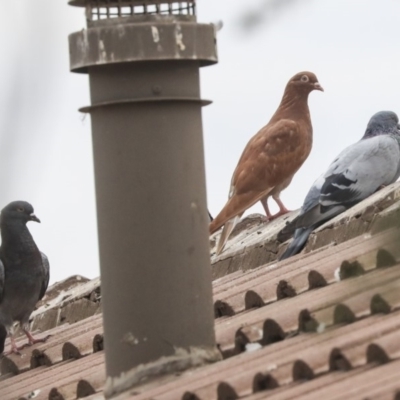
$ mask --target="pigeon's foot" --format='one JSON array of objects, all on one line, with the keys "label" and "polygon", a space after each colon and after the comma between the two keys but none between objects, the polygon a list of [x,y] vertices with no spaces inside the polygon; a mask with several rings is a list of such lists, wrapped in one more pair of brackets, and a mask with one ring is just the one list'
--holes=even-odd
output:
[{"label": "pigeon's foot", "polygon": [[[20,351],[18,350],[21,348],[15,347],[17,348],[13,348],[9,351],[3,352],[3,356],[8,356],[12,354],[15,354],[20,356],[22,355]],[[22,345],[21,347],[23,347]]]},{"label": "pigeon's foot", "polygon": [[261,200],[262,204],[266,213],[266,221],[269,222],[281,216],[290,212],[292,210],[288,210],[284,205],[280,199],[279,196],[274,196],[273,194],[273,198],[279,207],[279,211],[276,214],[272,215],[269,209],[267,202],[268,196]]},{"label": "pigeon's foot", "polygon": [[46,337],[42,338],[34,338],[30,332],[28,331],[24,331],[24,332],[28,338],[28,345],[32,346],[33,345],[39,343],[43,343],[47,341],[50,337],[52,335],[47,335]]},{"label": "pigeon's foot", "polygon": [[271,220],[275,219],[281,216],[290,212],[292,211],[290,210],[288,210],[280,199],[278,194],[278,196],[273,196],[273,198],[279,207],[279,212],[270,217],[270,221]]},{"label": "pigeon's foot", "polygon": [[30,346],[40,343],[44,343],[48,340],[51,335],[49,335],[43,338],[33,338],[28,341],[28,345]]},{"label": "pigeon's foot", "polygon": [[268,216],[268,220],[271,221],[277,218],[290,212],[292,211],[290,210],[289,210],[285,208],[281,210],[275,214],[270,216],[269,218]]},{"label": "pigeon's foot", "polygon": [[21,351],[25,346],[23,345],[19,347],[16,345],[15,340],[12,336],[10,339],[11,343],[11,350],[3,353],[4,356],[8,356],[12,354],[21,355],[20,349]]},{"label": "pigeon's foot", "polygon": [[20,346],[17,346],[14,339],[12,337],[11,340],[11,347],[10,351],[4,352],[3,351],[3,356],[8,356],[12,354],[15,354],[20,356],[22,355],[20,351],[27,347],[27,346],[31,346],[38,343],[43,343],[47,341],[51,336],[52,335],[47,335],[46,337],[42,338],[34,338],[29,331],[24,332],[28,338],[28,343],[26,343]]}]

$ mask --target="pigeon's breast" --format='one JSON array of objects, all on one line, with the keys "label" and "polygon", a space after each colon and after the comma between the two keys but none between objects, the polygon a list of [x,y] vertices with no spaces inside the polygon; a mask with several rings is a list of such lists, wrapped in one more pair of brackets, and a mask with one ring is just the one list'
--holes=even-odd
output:
[{"label": "pigeon's breast", "polygon": [[33,310],[38,300],[42,281],[41,271],[33,269],[29,271],[18,270],[16,271],[7,271],[5,282],[5,287],[3,300],[0,306],[0,312],[4,318],[1,319],[26,322]]}]

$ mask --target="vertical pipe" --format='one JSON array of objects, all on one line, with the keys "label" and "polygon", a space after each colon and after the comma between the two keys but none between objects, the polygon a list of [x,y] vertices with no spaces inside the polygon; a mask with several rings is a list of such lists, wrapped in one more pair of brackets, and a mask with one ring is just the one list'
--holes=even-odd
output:
[{"label": "vertical pipe", "polygon": [[[99,107],[91,111],[96,188],[105,334],[106,346],[107,371],[109,376],[117,376],[136,365],[155,360],[161,356],[174,355],[177,350],[200,346],[212,348],[214,344],[211,281],[207,228],[208,224],[205,187],[201,113],[201,103],[192,101],[161,101],[157,100]],[[92,98],[107,96],[108,88],[111,96],[126,91],[126,82],[131,82],[133,92],[139,82],[157,83],[158,88],[182,84],[188,92],[199,92],[198,63],[188,62],[151,63],[138,66],[132,71],[130,64],[91,68],[89,73]]]}]

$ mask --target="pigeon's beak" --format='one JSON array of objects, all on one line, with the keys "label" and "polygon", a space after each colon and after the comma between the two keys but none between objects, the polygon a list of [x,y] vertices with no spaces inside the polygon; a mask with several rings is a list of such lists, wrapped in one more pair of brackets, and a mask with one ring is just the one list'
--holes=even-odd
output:
[{"label": "pigeon's beak", "polygon": [[41,222],[39,218],[34,214],[30,214],[29,220],[32,221],[38,222],[39,223]]},{"label": "pigeon's beak", "polygon": [[318,83],[320,82],[315,82],[314,85],[314,89],[317,90],[324,92],[324,91],[323,87]]}]

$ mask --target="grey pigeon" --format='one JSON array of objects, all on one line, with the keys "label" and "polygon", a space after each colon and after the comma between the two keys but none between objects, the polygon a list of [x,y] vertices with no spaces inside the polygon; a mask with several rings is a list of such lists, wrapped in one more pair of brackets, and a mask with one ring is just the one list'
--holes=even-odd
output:
[{"label": "grey pigeon", "polygon": [[300,252],[304,247],[309,236],[314,229],[371,195],[380,188],[396,181],[400,174],[400,129],[398,116],[394,112],[388,111],[382,111],[373,115],[368,124],[364,135],[361,140],[351,145],[342,151],[330,165],[327,171],[314,182],[305,199],[299,215],[284,228],[278,235],[278,240],[283,241],[294,231],[294,238],[279,260],[288,258]]},{"label": "grey pigeon", "polygon": [[37,302],[42,299],[47,289],[49,280],[49,263],[47,257],[39,251],[26,225],[28,221],[41,222],[35,215],[32,205],[23,201],[14,201],[2,209],[0,217],[0,226],[2,242],[0,250],[0,353],[4,350],[5,330],[10,337],[11,341],[11,352],[19,354],[20,349],[16,345],[13,336],[13,324],[18,321],[22,329],[28,338],[28,343],[31,345],[47,339],[35,339],[29,331],[29,318]]}]

